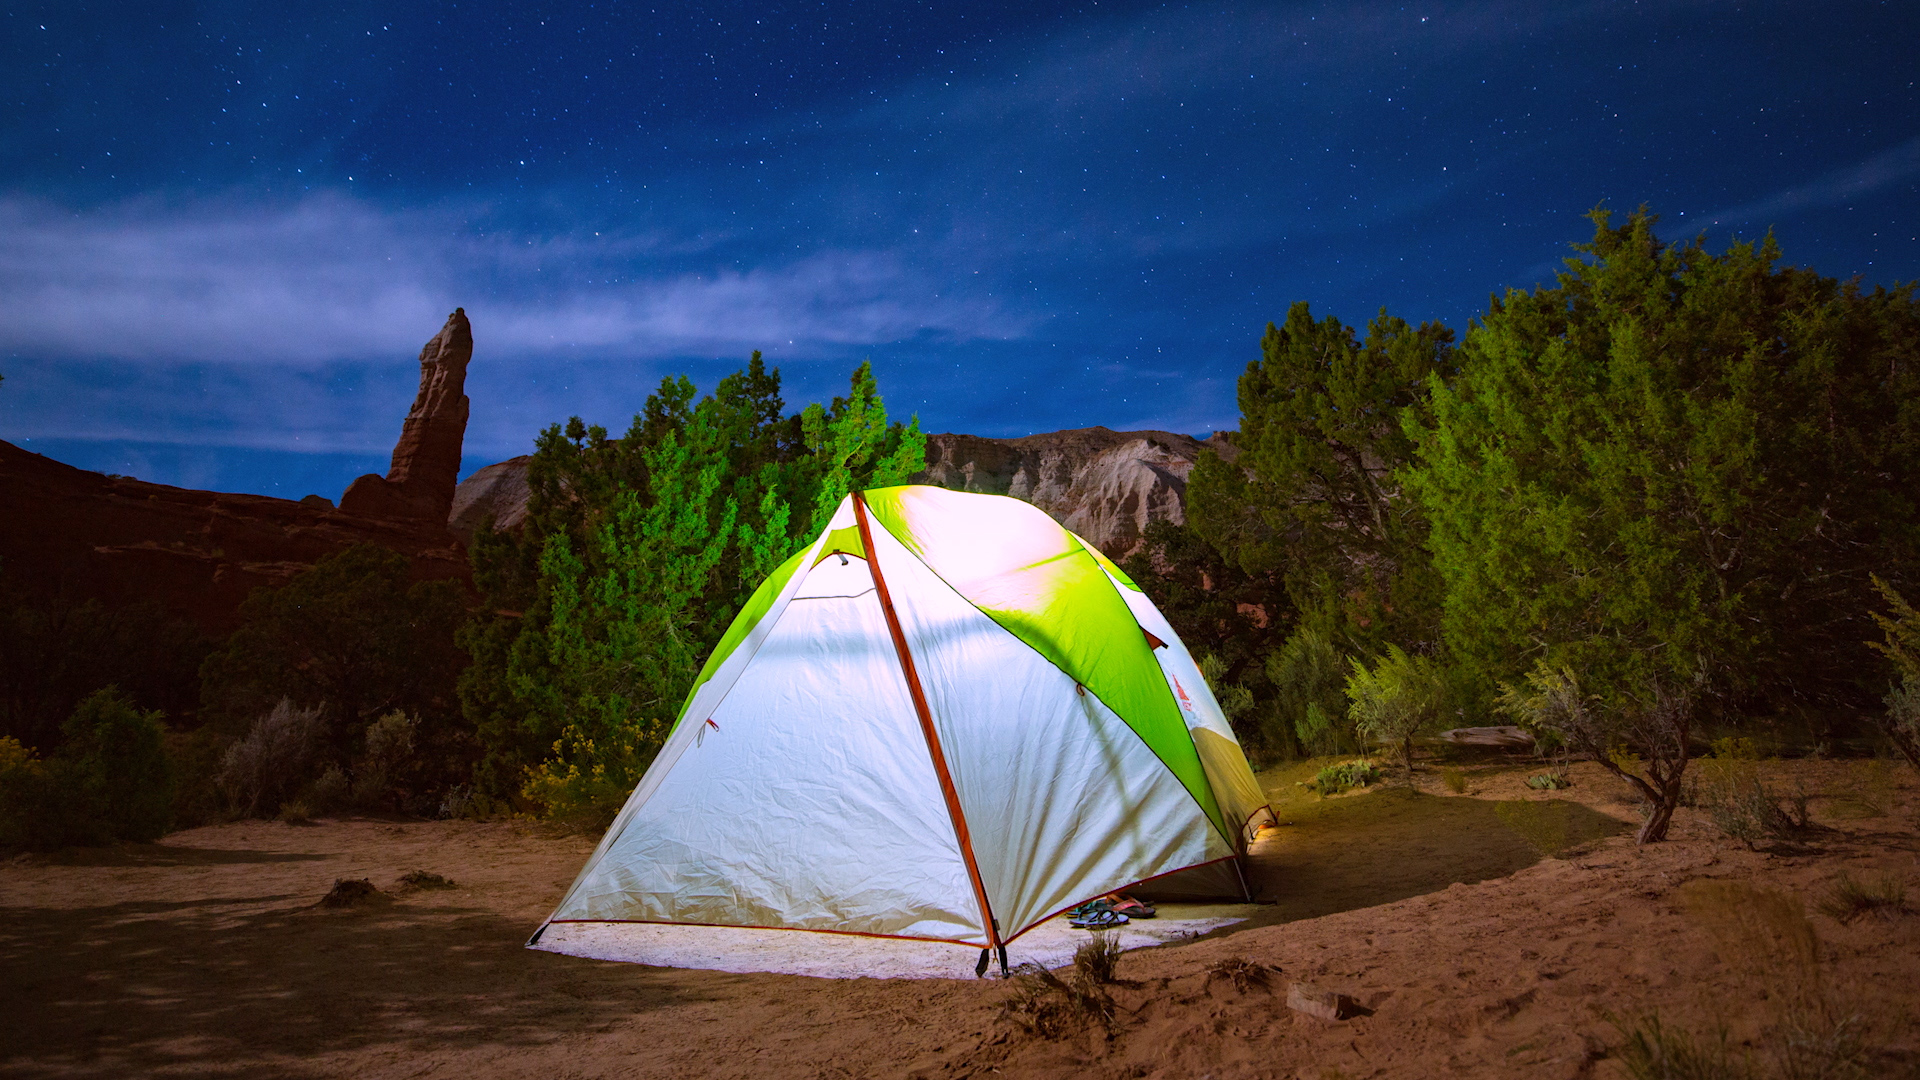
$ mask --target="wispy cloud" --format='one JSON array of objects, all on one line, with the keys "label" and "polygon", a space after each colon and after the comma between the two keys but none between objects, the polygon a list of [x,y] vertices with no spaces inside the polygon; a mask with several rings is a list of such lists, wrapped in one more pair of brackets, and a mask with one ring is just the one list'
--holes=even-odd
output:
[{"label": "wispy cloud", "polygon": [[1785,188],[1749,202],[1700,217],[1714,224],[1770,224],[1804,210],[1836,205],[1873,195],[1895,185],[1920,178],[1920,135],[1851,165],[1825,173],[1806,183]]},{"label": "wispy cloud", "polygon": [[487,208],[447,206],[395,211],[330,193],[287,204],[260,204],[232,198],[183,204],[149,200],[79,212],[23,198],[0,198],[0,350],[35,356],[258,364],[313,363],[406,354],[455,306],[467,306],[492,349],[524,355],[554,351],[647,359],[780,345],[803,357],[811,350],[928,337],[955,341],[1017,338],[1029,322],[989,298],[955,296],[897,254],[863,250],[819,250],[742,269],[717,254],[700,266],[708,242],[698,235],[531,233],[474,227]]}]

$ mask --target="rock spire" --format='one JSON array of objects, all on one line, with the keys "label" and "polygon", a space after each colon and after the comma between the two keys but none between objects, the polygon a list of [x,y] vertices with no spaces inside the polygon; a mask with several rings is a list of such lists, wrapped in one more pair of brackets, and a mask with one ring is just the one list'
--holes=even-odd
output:
[{"label": "rock spire", "polygon": [[456,308],[437,335],[420,352],[421,375],[419,389],[392,455],[390,471],[384,478],[374,474],[362,475],[349,486],[339,503],[341,511],[370,517],[420,519],[444,523],[448,519],[458,481],[469,402],[464,392],[464,378],[474,349],[470,324],[462,308]]}]

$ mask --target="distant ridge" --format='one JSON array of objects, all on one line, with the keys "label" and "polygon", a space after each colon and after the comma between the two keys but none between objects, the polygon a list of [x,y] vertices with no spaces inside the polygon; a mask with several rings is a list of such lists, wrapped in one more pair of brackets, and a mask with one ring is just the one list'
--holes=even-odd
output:
[{"label": "distant ridge", "polygon": [[[1007,495],[1031,502],[1114,558],[1124,558],[1138,549],[1147,525],[1154,521],[1184,522],[1186,480],[1202,449],[1213,449],[1231,460],[1239,453],[1218,434],[1204,440],[1163,430],[1117,431],[1098,426],[1001,439],[954,433],[930,434],[927,438],[928,467],[914,481],[960,490]],[[497,529],[516,530],[524,520],[529,492],[525,474],[530,457],[522,456],[481,468],[455,489],[448,526],[457,534],[468,538],[490,518]]]}]

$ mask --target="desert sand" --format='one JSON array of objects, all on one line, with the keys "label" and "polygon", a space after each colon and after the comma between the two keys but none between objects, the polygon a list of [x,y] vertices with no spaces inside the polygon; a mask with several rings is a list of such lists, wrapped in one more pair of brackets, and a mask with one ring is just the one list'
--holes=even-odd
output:
[{"label": "desert sand", "polygon": [[[1286,824],[1263,835],[1255,867],[1267,903],[1197,939],[1126,952],[1109,987],[1113,1018],[1041,1036],[1008,1009],[1028,985],[1017,980],[825,978],[656,967],[559,955],[523,947],[591,849],[593,837],[554,835],[531,823],[329,819],[307,826],[249,821],[185,831],[156,843],[18,857],[0,865],[0,1074],[24,1077],[792,1077],[796,1078],[1024,1076],[1173,1077],[1560,1077],[1621,1075],[1619,1026],[1656,1009],[1665,1023],[1707,1034],[1724,1025],[1729,1052],[1770,1061],[1790,1001],[1816,998],[1865,1043],[1867,1075],[1908,1075],[1920,1069],[1920,915],[1883,910],[1843,923],[1816,910],[1838,877],[1905,883],[1909,907],[1920,906],[1920,802],[1911,772],[1870,763],[1805,761],[1762,766],[1776,789],[1806,788],[1819,832],[1755,850],[1723,836],[1699,810],[1682,809],[1672,841],[1637,849],[1630,839],[1635,812],[1617,784],[1593,765],[1575,765],[1569,790],[1535,793],[1522,782],[1537,766],[1495,763],[1467,769],[1466,793],[1445,790],[1438,773],[1324,801],[1297,788],[1302,768],[1261,774]],[[1778,893],[1805,903],[1817,942],[1813,969],[1787,973],[1727,931],[1737,919],[1701,905],[1701,879]],[[1351,997],[1360,1014],[1328,1022],[1286,1007],[1295,982]],[[316,904],[340,878],[368,878],[382,893],[349,909]],[[401,879],[416,869],[452,879],[454,888],[410,888]]]}]

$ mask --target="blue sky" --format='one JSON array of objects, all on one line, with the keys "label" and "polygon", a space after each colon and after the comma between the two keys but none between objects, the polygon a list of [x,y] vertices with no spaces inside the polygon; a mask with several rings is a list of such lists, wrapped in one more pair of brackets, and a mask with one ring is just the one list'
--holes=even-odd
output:
[{"label": "blue sky", "polygon": [[1097,424],[1204,432],[1235,425],[1234,380],[1293,300],[1358,323],[1379,310],[1463,328],[1496,290],[1548,280],[1595,204],[1653,206],[1667,235],[1756,236],[1773,227],[1790,262],[1876,284],[1920,278],[1920,5],[1896,3],[1023,4],[87,4],[0,3],[0,437],[88,468],[190,486],[334,498],[357,473],[382,470],[417,381],[416,352],[456,305],[475,325],[467,468],[527,451],[537,428],[575,414],[620,430],[662,375],[685,372],[707,387],[758,347],[785,373],[790,406],[837,392],[858,360],[871,356],[890,407],[931,429],[1004,436]]}]

